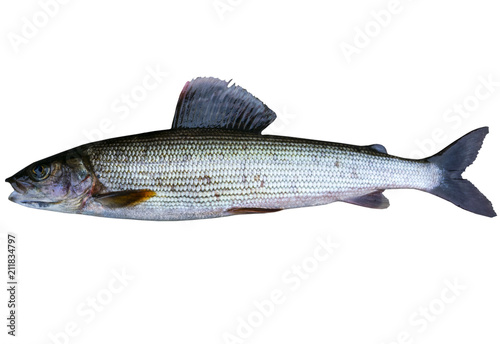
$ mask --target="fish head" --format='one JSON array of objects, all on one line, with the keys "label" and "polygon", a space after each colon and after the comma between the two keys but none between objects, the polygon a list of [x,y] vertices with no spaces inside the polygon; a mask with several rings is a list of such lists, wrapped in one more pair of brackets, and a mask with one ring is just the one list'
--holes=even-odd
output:
[{"label": "fish head", "polygon": [[36,162],[27,166],[11,177],[6,179],[12,186],[14,190],[9,197],[9,200],[27,207],[64,212],[76,212],[83,207],[86,199],[90,196],[93,184],[93,177],[82,156],[76,152],[68,151]]}]

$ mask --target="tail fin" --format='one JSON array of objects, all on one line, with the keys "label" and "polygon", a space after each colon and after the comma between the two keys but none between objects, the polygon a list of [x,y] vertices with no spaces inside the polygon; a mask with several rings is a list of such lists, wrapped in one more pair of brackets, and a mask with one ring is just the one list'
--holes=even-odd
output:
[{"label": "tail fin", "polygon": [[497,216],[490,201],[470,182],[461,176],[465,169],[474,162],[482,145],[484,139],[489,131],[488,127],[484,127],[475,130],[465,135],[432,157],[426,158],[429,162],[433,163],[442,169],[443,174],[443,178],[440,185],[429,191],[431,193],[451,202],[459,207],[474,213],[490,217]]}]

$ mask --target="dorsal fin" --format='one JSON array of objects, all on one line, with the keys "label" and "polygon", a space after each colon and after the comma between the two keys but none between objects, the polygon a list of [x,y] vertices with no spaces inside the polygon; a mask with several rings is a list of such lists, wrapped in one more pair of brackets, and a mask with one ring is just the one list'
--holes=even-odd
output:
[{"label": "dorsal fin", "polygon": [[233,85],[229,86],[229,82],[214,78],[198,78],[186,83],[181,93],[178,101],[174,118],[172,125],[172,129],[187,128],[212,128],[229,129],[255,132],[259,133],[275,120],[276,114],[271,110],[262,102],[244,89],[238,86]]}]

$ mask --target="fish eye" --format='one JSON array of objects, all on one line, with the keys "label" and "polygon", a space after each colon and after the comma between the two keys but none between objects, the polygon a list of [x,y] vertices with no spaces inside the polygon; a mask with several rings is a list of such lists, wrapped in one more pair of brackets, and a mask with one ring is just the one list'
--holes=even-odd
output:
[{"label": "fish eye", "polygon": [[37,164],[32,167],[29,171],[31,177],[36,181],[41,181],[45,179],[49,176],[50,172],[50,166],[49,166],[45,164]]}]

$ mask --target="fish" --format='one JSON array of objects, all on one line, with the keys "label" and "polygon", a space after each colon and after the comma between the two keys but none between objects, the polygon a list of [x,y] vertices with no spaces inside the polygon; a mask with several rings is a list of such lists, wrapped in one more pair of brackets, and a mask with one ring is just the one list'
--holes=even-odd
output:
[{"label": "fish", "polygon": [[193,220],[243,214],[270,213],[285,209],[321,205],[341,201],[368,208],[384,209],[389,207],[389,202],[382,192],[389,189],[414,189],[424,191],[442,198],[467,211],[488,217],[497,216],[491,203],[471,182],[462,178],[462,173],[476,159],[489,127],[479,128],[465,135],[436,154],[423,159],[409,159],[388,154],[386,148],[379,144],[360,146],[307,139],[261,134],[275,119],[277,115],[260,100],[241,87],[230,82],[210,77],[199,77],[186,83],[179,97],[171,129],[114,138],[85,144],[30,164],[6,180],[14,189],[9,200],[30,208],[114,218],[145,220]]}]

